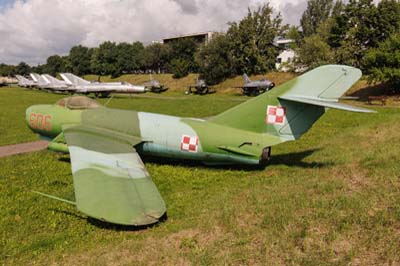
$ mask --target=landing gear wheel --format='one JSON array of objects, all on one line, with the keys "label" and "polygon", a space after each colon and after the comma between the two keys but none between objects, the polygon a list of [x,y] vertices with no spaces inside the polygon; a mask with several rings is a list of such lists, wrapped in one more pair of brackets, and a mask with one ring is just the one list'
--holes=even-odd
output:
[{"label": "landing gear wheel", "polygon": [[207,94],[209,91],[208,87],[207,87],[203,88],[203,89],[200,94],[203,95]]}]

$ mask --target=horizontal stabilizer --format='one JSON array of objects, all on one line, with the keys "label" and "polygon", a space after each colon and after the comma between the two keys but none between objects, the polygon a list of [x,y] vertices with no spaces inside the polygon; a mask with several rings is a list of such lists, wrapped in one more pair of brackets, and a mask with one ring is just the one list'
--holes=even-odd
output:
[{"label": "horizontal stabilizer", "polygon": [[295,96],[285,95],[287,96],[283,96],[279,97],[279,99],[296,102],[301,103],[318,106],[329,108],[339,109],[342,110],[355,112],[370,113],[375,113],[375,111],[359,107],[357,107],[341,103],[334,99],[333,100],[329,100],[325,99],[308,97]]}]

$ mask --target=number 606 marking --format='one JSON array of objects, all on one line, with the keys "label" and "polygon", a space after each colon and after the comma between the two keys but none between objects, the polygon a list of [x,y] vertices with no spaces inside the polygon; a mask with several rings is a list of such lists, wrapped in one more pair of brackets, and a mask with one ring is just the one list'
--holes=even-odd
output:
[{"label": "number 606 marking", "polygon": [[30,127],[34,129],[38,129],[47,131],[51,131],[51,115],[45,115],[41,114],[31,113],[30,116],[29,123]]}]

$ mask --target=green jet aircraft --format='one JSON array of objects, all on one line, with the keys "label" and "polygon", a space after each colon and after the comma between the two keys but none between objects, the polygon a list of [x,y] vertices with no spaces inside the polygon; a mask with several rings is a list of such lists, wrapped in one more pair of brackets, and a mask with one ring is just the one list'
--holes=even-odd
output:
[{"label": "green jet aircraft", "polygon": [[106,108],[86,97],[78,96],[62,99],[54,105],[37,105],[29,107],[26,111],[26,122],[31,129],[42,136],[52,139],[48,147],[51,150],[70,153],[75,194],[75,203],[52,196],[48,196],[74,204],[82,212],[88,216],[107,222],[124,225],[145,225],[155,223],[166,213],[166,206],[141,159],[141,155],[194,160],[214,165],[221,164],[235,164],[265,165],[269,158],[272,146],[288,141],[297,140],[303,134],[330,108],[359,112],[374,112],[369,110],[339,103],[338,99],[361,77],[361,70],[352,67],[337,65],[326,65],[308,72],[286,83],[207,120],[191,118],[183,118],[166,115]]}]

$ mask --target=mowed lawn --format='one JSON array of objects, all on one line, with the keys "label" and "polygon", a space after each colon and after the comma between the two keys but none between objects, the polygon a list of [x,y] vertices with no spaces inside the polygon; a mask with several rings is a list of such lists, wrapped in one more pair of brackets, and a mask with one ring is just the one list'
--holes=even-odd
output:
[{"label": "mowed lawn", "polygon": [[[72,179],[69,156],[46,151],[14,156],[0,159],[0,265],[300,265],[376,265],[400,263],[400,109],[394,106],[374,107],[378,114],[362,114],[331,110],[300,140],[273,147],[271,164],[264,169],[244,169],[214,168],[198,165],[170,164],[159,162],[145,162],[147,167],[167,205],[169,219],[150,228],[137,230],[105,225],[87,218],[72,206],[41,197],[30,191],[35,190],[70,198],[73,194]],[[134,97],[115,97],[108,106],[194,117],[208,117],[238,104],[248,98],[231,95],[186,96],[170,93],[156,98]],[[13,88],[0,89],[1,145],[38,139],[26,127],[24,121],[24,109],[31,104],[52,103],[64,96]]]}]

